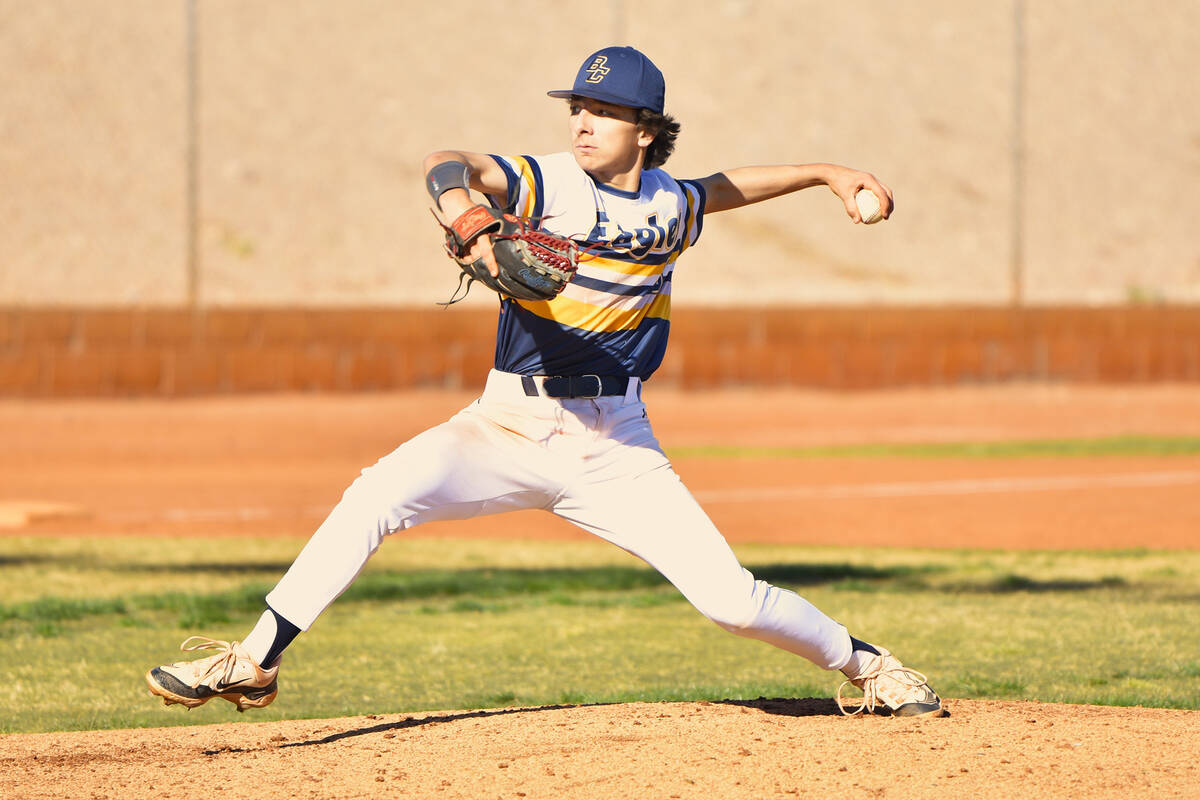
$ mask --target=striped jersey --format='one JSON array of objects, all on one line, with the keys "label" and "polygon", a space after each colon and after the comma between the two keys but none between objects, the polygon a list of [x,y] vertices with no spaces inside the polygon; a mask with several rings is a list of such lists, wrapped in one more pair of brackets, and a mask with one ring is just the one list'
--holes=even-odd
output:
[{"label": "striped jersey", "polygon": [[674,179],[662,169],[643,170],[639,192],[629,192],[595,182],[567,152],[545,156],[492,157],[507,175],[507,195],[489,197],[492,204],[516,215],[541,220],[541,229],[578,240],[587,253],[580,260],[577,274],[560,295],[546,302],[503,298],[497,332],[495,369],[526,375],[600,375],[650,377],[664,358],[670,325],[671,283],[675,261],[701,233],[705,196],[698,182]]}]

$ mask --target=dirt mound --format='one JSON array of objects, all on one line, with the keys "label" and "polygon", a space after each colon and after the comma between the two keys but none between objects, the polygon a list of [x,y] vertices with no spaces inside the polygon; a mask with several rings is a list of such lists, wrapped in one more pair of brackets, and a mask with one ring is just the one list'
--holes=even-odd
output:
[{"label": "dirt mound", "polygon": [[151,729],[5,736],[0,739],[0,795],[9,798],[247,798],[411,797],[432,798],[723,798],[797,797],[992,798],[1156,798],[1200,796],[1200,712],[959,700],[948,703],[952,716],[941,719],[845,718],[829,699],[762,699],[753,701],[562,706]]}]

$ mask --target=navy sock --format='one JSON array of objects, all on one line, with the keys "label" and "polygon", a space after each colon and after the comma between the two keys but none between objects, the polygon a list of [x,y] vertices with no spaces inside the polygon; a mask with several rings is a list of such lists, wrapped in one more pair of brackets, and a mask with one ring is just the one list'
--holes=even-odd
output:
[{"label": "navy sock", "polygon": [[875,647],[852,636],[851,635],[852,649],[854,651],[865,651],[877,655],[881,655]]},{"label": "navy sock", "polygon": [[261,665],[268,668],[276,663],[284,650],[297,636],[302,630],[281,616],[273,609],[268,606],[267,610],[273,615],[276,625],[275,637]]}]

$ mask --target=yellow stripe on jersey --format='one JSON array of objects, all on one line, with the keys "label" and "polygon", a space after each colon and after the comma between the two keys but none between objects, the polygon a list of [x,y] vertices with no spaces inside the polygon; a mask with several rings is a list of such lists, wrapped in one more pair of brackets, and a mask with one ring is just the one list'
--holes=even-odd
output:
[{"label": "yellow stripe on jersey", "polygon": [[692,240],[697,224],[698,207],[692,191],[686,187],[682,187],[686,205],[685,217],[686,219],[686,226],[682,234],[684,240],[679,252],[681,253],[691,246]]},{"label": "yellow stripe on jersey", "polygon": [[671,309],[671,296],[668,292],[657,296],[646,311],[646,317],[669,320]]},{"label": "yellow stripe on jersey", "polygon": [[512,159],[519,167],[519,179],[526,185],[525,201],[523,207],[517,211],[517,216],[528,218],[532,216],[532,212],[537,198],[537,189],[533,172],[527,159],[523,157],[516,157]]},{"label": "yellow stripe on jersey", "polygon": [[645,318],[669,319],[671,306],[669,293],[656,296],[649,304],[631,309],[605,308],[581,302],[561,295],[550,301],[516,301],[521,307],[538,316],[572,328],[594,332],[612,332],[636,329]]},{"label": "yellow stripe on jersey", "polygon": [[637,261],[593,256],[585,253],[580,258],[579,263],[580,269],[594,267],[625,275],[648,276],[656,276],[662,274],[667,265],[674,262],[678,254],[673,254],[668,261],[655,264],[648,264]]}]

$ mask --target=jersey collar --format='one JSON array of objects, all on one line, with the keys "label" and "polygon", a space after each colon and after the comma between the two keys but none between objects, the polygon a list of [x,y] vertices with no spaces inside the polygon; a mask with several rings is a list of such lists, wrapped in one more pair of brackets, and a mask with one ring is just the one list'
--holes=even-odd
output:
[{"label": "jersey collar", "polygon": [[599,191],[619,197],[627,199],[636,199],[640,197],[640,191],[629,191],[620,189],[607,184],[601,183],[592,179]]}]

